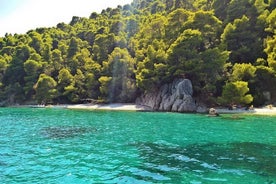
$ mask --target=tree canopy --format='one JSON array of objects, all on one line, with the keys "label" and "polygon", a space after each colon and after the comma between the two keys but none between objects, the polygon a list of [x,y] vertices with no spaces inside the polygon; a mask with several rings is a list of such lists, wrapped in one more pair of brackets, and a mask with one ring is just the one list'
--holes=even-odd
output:
[{"label": "tree canopy", "polygon": [[26,103],[35,101],[39,103],[79,103],[86,99],[93,99],[108,102],[134,102],[139,94],[158,88],[162,85],[184,76],[192,80],[196,98],[206,103],[236,103],[261,105],[276,102],[276,90],[273,84],[276,79],[276,16],[275,1],[267,0],[147,0],[133,0],[132,4],[105,9],[100,13],[93,12],[87,17],[80,17],[74,16],[69,23],[60,23],[51,28],[39,28],[29,31],[25,34],[7,34],[0,38],[0,104]]}]

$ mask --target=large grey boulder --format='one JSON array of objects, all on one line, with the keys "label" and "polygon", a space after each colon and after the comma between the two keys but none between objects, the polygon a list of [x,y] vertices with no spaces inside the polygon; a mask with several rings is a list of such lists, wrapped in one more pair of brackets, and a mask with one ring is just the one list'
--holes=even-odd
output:
[{"label": "large grey boulder", "polygon": [[191,81],[187,79],[184,79],[184,80],[178,83],[177,86],[177,91],[176,91],[178,99],[179,98],[183,98],[183,95],[187,95],[192,96],[193,94],[193,87]]},{"label": "large grey boulder", "polygon": [[196,112],[197,107],[195,101],[192,96],[193,94],[193,87],[191,81],[188,79],[176,79],[171,83],[163,85],[160,89],[156,89],[152,91],[146,92],[140,97],[137,99],[136,103],[142,105],[148,106],[155,110],[162,111],[186,112]]}]

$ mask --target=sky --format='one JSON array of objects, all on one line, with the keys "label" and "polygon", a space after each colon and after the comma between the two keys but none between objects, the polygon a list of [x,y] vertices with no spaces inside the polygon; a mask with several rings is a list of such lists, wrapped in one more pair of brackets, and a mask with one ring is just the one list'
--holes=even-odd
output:
[{"label": "sky", "polygon": [[32,29],[35,29],[41,27],[55,27],[59,23],[69,23],[73,16],[86,17],[88,18],[92,12],[100,13],[104,9],[109,8],[114,8],[120,5],[130,4],[133,0],[0,0],[0,37],[4,36],[7,33],[16,34],[23,34]]}]

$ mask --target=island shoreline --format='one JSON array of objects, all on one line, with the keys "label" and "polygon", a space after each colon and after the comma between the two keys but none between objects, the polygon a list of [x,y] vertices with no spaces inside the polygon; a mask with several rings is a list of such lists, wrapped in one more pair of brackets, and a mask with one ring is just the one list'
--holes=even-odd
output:
[{"label": "island shoreline", "polygon": [[[19,107],[40,108],[60,108],[76,110],[96,110],[117,111],[129,111],[150,112],[161,112],[156,110],[155,110],[148,106],[135,104],[136,103],[113,103],[109,104],[70,104],[50,105],[21,105],[9,106],[12,107]],[[215,107],[216,110],[218,114],[237,114],[268,115],[276,115],[276,107],[269,107],[271,108],[266,107],[250,109],[240,108],[235,109],[231,110],[227,108],[219,107]],[[207,110],[206,112],[193,112],[196,114],[208,114]]]}]

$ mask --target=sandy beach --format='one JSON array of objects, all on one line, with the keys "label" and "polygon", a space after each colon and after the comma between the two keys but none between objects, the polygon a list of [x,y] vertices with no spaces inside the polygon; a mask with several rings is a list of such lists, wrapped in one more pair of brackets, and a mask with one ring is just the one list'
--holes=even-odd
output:
[{"label": "sandy beach", "polygon": [[243,108],[238,109],[230,110],[226,108],[216,108],[217,112],[220,114],[250,114],[267,115],[276,115],[276,109],[275,107],[267,108],[269,107],[265,107],[261,108],[255,108],[251,110],[247,110]]},{"label": "sandy beach", "polygon": [[[22,107],[43,108],[62,108],[69,109],[98,110],[105,110],[126,111],[154,111],[153,109],[147,106],[139,105],[132,103],[115,103],[111,104],[76,104],[72,105],[68,104],[60,105],[40,106],[42,105],[20,106]],[[231,110],[227,108],[217,107],[213,108],[217,111],[218,114],[246,114],[267,115],[276,115],[276,107],[271,107],[273,106],[267,107],[268,106],[260,108],[255,108],[251,110],[248,110],[244,108],[238,108]],[[207,107],[206,114],[207,114],[209,109]],[[17,107],[19,106],[14,106]]]},{"label": "sandy beach", "polygon": [[132,104],[115,103],[113,104],[83,104],[71,105],[67,105],[66,108],[71,109],[79,109],[96,110],[109,110],[126,111],[151,111],[153,110],[149,107],[140,105]]},{"label": "sandy beach", "polygon": [[[115,103],[113,104],[82,104],[70,105],[66,105],[65,108],[72,109],[78,109],[97,110],[109,110],[128,111],[153,111],[150,107],[134,104]],[[247,110],[244,108],[239,108],[232,110],[230,110],[226,108],[222,108],[218,107],[219,108],[215,108],[219,114],[250,114],[269,115],[276,115],[276,107],[271,107],[255,108],[252,110]]]}]

